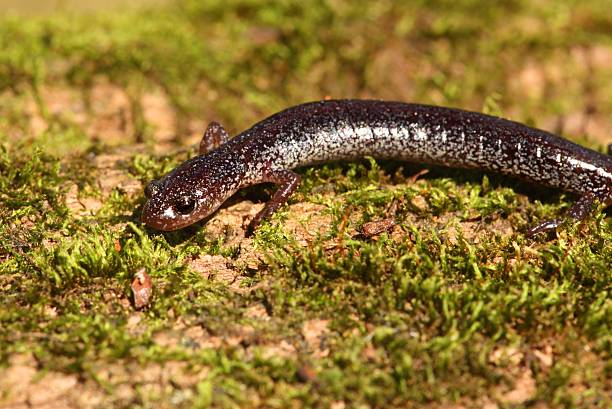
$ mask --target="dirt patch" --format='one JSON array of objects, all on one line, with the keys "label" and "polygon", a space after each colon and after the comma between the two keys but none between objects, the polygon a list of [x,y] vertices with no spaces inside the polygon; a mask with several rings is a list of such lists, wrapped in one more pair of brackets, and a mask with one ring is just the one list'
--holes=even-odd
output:
[{"label": "dirt patch", "polygon": [[[123,406],[138,399],[144,398],[145,400],[158,398],[164,395],[175,395],[179,393],[191,395],[190,389],[209,376],[211,370],[203,365],[191,364],[180,361],[168,361],[163,363],[151,363],[144,366],[134,362],[122,362],[108,365],[95,369],[96,379],[101,383],[108,386],[112,386],[115,404]],[[174,388],[180,388],[185,390],[179,392]]]},{"label": "dirt patch", "polygon": [[282,358],[291,359],[297,357],[297,351],[294,345],[293,345],[286,340],[279,340],[281,341],[268,344],[262,346],[258,346],[258,351],[261,356],[266,359],[275,358]]},{"label": "dirt patch", "polygon": [[[206,122],[201,118],[180,118],[185,124],[179,124],[179,116],[162,89],[152,88],[141,94],[132,95],[123,88],[104,79],[99,79],[89,88],[78,90],[65,85],[45,85],[40,88],[39,104],[33,95],[23,95],[24,102],[21,114],[27,119],[27,132],[15,134],[20,138],[39,135],[47,131],[54,121],[79,126],[91,141],[100,141],[107,146],[117,146],[137,143],[146,140],[153,141],[155,152],[165,152],[176,147],[179,142],[192,144],[199,142]],[[4,93],[2,99],[16,103],[14,95]]]},{"label": "dirt patch", "polygon": [[69,187],[65,197],[66,205],[77,218],[91,216],[101,209],[103,205],[102,201],[96,198],[83,196],[81,195],[77,184],[73,183]]},{"label": "dirt patch", "polygon": [[[403,43],[397,41],[393,41],[386,44],[385,47],[375,53],[372,57],[372,61],[365,75],[370,88],[378,90],[376,97],[384,99],[412,101],[414,97],[415,91],[415,86],[414,82],[405,80],[408,78],[413,78],[416,72],[424,68],[420,58],[410,49],[406,47]],[[364,97],[373,97],[373,95],[364,95]],[[388,67],[395,67],[389,71]],[[385,75],[380,75],[381,72],[385,72]]]},{"label": "dirt patch", "polygon": [[253,332],[252,327],[238,327],[227,328],[226,333],[220,334],[213,334],[206,329],[198,325],[191,325],[180,321],[171,329],[167,329],[159,331],[153,336],[153,341],[161,347],[169,350],[185,348],[194,350],[210,348],[215,349],[223,347],[234,347],[239,345],[246,338],[250,337]]},{"label": "dirt patch", "polygon": [[323,205],[305,202],[292,204],[289,208],[289,216],[283,225],[284,230],[295,238],[300,245],[305,246],[318,236],[328,231],[332,221],[331,215],[326,211],[327,207]]},{"label": "dirt patch", "polygon": [[134,145],[129,147],[123,147],[115,149],[112,153],[98,155],[93,158],[94,165],[97,172],[96,178],[98,185],[104,196],[107,196],[112,190],[117,189],[129,195],[143,194],[143,187],[141,182],[132,176],[127,170],[129,161],[135,155],[144,151],[144,146],[140,145]]},{"label": "dirt patch", "polygon": [[134,142],[133,136],[135,131],[134,126],[133,110],[130,99],[124,89],[114,84],[104,81],[100,81],[95,83],[89,92],[89,100],[90,108],[87,122],[84,126],[87,134],[93,138],[102,141],[109,146],[118,145],[126,142],[126,137],[129,142]]},{"label": "dirt patch", "polygon": [[[608,83],[595,83],[593,78],[605,78],[604,73],[609,72],[612,66],[612,47],[600,45],[592,47],[576,47],[568,52],[558,52],[553,54],[544,63],[540,60],[526,60],[518,72],[509,79],[510,90],[518,100],[531,101],[530,106],[537,108],[557,99],[555,92],[564,92],[561,96],[574,95],[580,101],[572,110],[568,109],[557,115],[543,117],[537,121],[537,126],[552,132],[577,137],[587,136],[598,143],[605,145],[611,142],[612,121],[607,113],[606,98],[610,90]],[[508,111],[506,115],[517,116],[521,108],[517,106],[514,111]]]},{"label": "dirt patch", "polygon": [[501,385],[494,388],[491,395],[499,402],[504,405],[521,405],[535,398],[537,391],[536,379],[527,364],[527,355],[520,350],[511,346],[495,348],[489,356],[489,361],[497,366],[503,367],[512,380],[509,385],[503,386]]},{"label": "dirt patch", "polygon": [[218,210],[206,224],[205,226],[207,238],[213,241],[223,238],[223,245],[227,247],[232,247],[240,245],[245,238],[245,228],[248,222],[263,208],[263,204],[254,204],[249,201],[240,201],[236,203]]},{"label": "dirt patch", "polygon": [[477,244],[489,239],[491,236],[500,235],[504,237],[510,236],[515,233],[512,224],[509,220],[501,218],[497,218],[491,221],[464,221],[454,224],[453,221],[457,215],[449,213],[438,217],[434,217],[431,219],[439,229],[446,229],[446,235],[448,242],[456,246],[459,242],[459,237],[462,237],[470,243]]},{"label": "dirt patch", "polygon": [[499,399],[503,404],[518,405],[522,404],[534,398],[537,391],[536,382],[530,371],[526,369],[515,378],[511,389],[502,393]]},{"label": "dirt patch", "polygon": [[261,321],[269,321],[270,317],[264,305],[260,303],[257,303],[247,308],[244,315],[248,318]]},{"label": "dirt patch", "polygon": [[533,354],[544,368],[550,368],[554,363],[554,356],[553,349],[551,345],[547,345],[539,349],[533,350]]},{"label": "dirt patch", "polygon": [[309,351],[313,357],[319,359],[329,355],[329,349],[325,344],[326,335],[329,331],[330,320],[324,319],[313,319],[303,323],[302,330],[302,334]]},{"label": "dirt patch", "polygon": [[[262,253],[255,247],[251,238],[245,237],[247,223],[264,207],[263,203],[254,204],[245,200],[221,209],[215,213],[205,226],[207,239],[214,241],[221,239],[224,247],[238,248],[238,255],[232,264],[235,269],[246,269],[250,271],[260,270],[264,262]],[[282,222],[284,231],[293,236],[300,245],[305,246],[311,242],[319,235],[324,233],[328,230],[332,220],[332,216],[325,212],[326,206],[305,202],[301,202],[290,205],[287,219]],[[196,262],[195,267],[196,271],[203,271],[204,267],[212,270],[223,266],[216,264],[205,265],[209,262],[207,258],[203,265],[201,260]],[[226,267],[218,269],[224,274],[229,274]],[[231,281],[229,276],[226,276],[225,282]],[[230,264],[229,260],[225,260],[226,266]]]},{"label": "dirt patch", "polygon": [[95,215],[98,211],[104,207],[104,204],[113,191],[117,190],[131,197],[143,194],[144,187],[141,182],[129,173],[128,168],[128,162],[135,154],[143,152],[144,148],[141,144],[135,146],[115,148],[111,153],[106,153],[98,155],[91,155],[91,161],[93,162],[95,179],[99,190],[99,194],[85,190],[81,191],[76,183],[70,183],[68,186],[65,201],[67,206],[77,218],[85,217]]},{"label": "dirt patch", "polygon": [[219,255],[201,255],[197,258],[189,261],[188,264],[193,270],[201,274],[204,279],[221,282],[227,285],[230,290],[237,292],[244,292],[244,288],[240,287],[244,278],[239,270],[231,268],[235,261]]},{"label": "dirt patch", "polygon": [[[88,405],[78,399],[81,395],[74,392],[81,389],[77,376],[51,371],[41,373],[37,368],[36,362],[30,354],[20,354],[11,356],[9,367],[2,369],[2,375],[0,379],[0,407],[19,408],[47,408],[70,407],[93,407],[92,403]],[[95,402],[98,396],[90,390],[91,402]]]}]

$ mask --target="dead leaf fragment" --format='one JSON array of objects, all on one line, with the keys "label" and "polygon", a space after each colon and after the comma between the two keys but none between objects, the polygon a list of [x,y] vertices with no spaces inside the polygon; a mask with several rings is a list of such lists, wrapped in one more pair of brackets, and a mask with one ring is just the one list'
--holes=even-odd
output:
[{"label": "dead leaf fragment", "polygon": [[149,305],[151,300],[152,292],[152,283],[151,279],[144,268],[142,268],[136,272],[135,277],[131,284],[131,288],[133,293],[134,301],[134,305],[136,309],[141,309]]},{"label": "dead leaf fragment", "polygon": [[503,404],[518,405],[523,404],[533,398],[537,391],[536,382],[529,371],[524,371],[515,381],[514,388],[501,396],[501,400]]},{"label": "dead leaf fragment", "polygon": [[313,367],[312,367],[308,365],[303,365],[296,371],[296,376],[299,381],[303,383],[311,383],[316,382],[317,378],[316,372]]},{"label": "dead leaf fragment", "polygon": [[371,237],[382,233],[389,230],[395,226],[395,221],[391,218],[365,223],[362,227],[362,232],[365,237]]},{"label": "dead leaf fragment", "polygon": [[534,350],[533,353],[543,366],[548,368],[552,366],[554,362],[554,358],[552,346],[548,345],[541,350]]}]

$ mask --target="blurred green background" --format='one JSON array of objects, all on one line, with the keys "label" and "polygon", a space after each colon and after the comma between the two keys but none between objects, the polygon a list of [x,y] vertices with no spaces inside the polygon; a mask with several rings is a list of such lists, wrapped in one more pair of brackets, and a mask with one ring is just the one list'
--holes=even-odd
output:
[{"label": "blurred green background", "polygon": [[46,1],[36,0],[0,0],[0,11],[4,14],[8,14],[24,16],[37,16],[61,13],[87,13],[112,10],[120,12],[127,9],[131,9],[161,5],[170,3],[170,0],[133,0],[128,3],[120,0],[94,0],[85,2],[76,0],[50,0]]},{"label": "blurred green background", "polygon": [[[374,2],[364,1],[267,2],[233,1],[183,1],[160,8],[131,7],[120,11],[113,2],[100,3],[105,14],[80,13],[89,6],[73,8],[70,2],[49,2],[40,10],[27,3],[20,4],[28,14],[58,9],[62,12],[35,18],[6,17],[0,28],[0,127],[16,137],[28,139],[44,138],[49,126],[69,127],[72,135],[54,136],[53,149],[66,146],[85,149],[94,137],[110,144],[138,141],[192,143],[207,120],[220,119],[236,132],[267,115],[292,104],[327,97],[379,98],[448,105],[492,112],[578,138],[588,137],[594,142],[608,142],[611,129],[611,25],[607,1],[506,1],[491,3],[479,1]],[[116,123],[103,123],[102,117],[125,123],[125,130]]]},{"label": "blurred green background", "polygon": [[[371,160],[303,169],[300,190],[253,238],[245,238],[241,225],[270,196],[268,187],[246,189],[206,223],[165,235],[146,229],[139,220],[144,185],[193,154],[207,122],[219,120],[233,135],[269,115],[294,104],[324,98],[378,98],[452,106],[499,115],[555,132],[601,152],[612,139],[612,23],[609,0],[516,0],[352,1],[242,0],[101,2],[0,0],[0,330],[0,407],[304,407],[347,408],[424,406],[429,408],[610,407],[612,227],[607,213],[597,212],[583,225],[564,226],[555,237],[527,240],[521,232],[538,221],[560,215],[575,198],[491,175],[439,169],[417,178],[422,167]],[[155,295],[148,309],[136,312],[130,298],[133,275],[143,267],[152,277]],[[399,224],[391,231],[369,240],[358,233],[364,223],[392,216]]]}]

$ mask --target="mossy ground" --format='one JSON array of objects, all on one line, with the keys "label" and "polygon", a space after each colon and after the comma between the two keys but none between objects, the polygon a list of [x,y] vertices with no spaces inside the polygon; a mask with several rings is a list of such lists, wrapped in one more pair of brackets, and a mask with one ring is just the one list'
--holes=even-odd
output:
[{"label": "mossy ground", "polygon": [[[207,120],[220,120],[234,133],[288,105],[325,97],[372,97],[448,105],[495,113],[561,133],[597,150],[612,142],[612,17],[605,1],[487,1],[378,2],[225,0],[221,1],[184,1],[164,8],[97,15],[62,15],[39,18],[3,17],[0,26],[0,407],[396,407],[425,405],[432,407],[610,407],[611,398],[611,318],[612,229],[610,216],[600,212],[581,225],[566,225],[555,236],[528,241],[521,232],[536,221],[560,214],[575,198],[482,173],[435,169],[415,179],[424,166],[368,160],[302,169],[303,183],[289,204],[251,238],[244,238],[243,222],[259,210],[271,190],[265,186],[244,190],[207,222],[167,235],[148,230],[139,221],[143,185],[191,155]],[[153,278],[155,294],[149,310],[138,312],[130,301],[130,281],[141,267]],[[390,217],[399,222],[393,230],[370,239],[358,233],[362,223]]]}]

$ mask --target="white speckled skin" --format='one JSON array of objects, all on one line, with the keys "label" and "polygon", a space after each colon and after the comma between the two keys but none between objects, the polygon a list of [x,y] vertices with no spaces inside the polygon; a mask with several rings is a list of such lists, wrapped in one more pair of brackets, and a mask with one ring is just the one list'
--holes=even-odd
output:
[{"label": "white speckled skin", "polygon": [[[518,177],[524,180],[585,195],[612,205],[612,158],[572,143],[549,133],[496,117],[456,109],[385,101],[359,100],[333,100],[305,104],[290,108],[260,122],[207,155],[198,156],[185,162],[159,181],[154,182],[155,188],[144,207],[142,220],[149,225],[160,230],[173,230],[193,223],[209,215],[240,188],[265,181],[273,181],[281,184],[284,177],[278,172],[302,166],[337,160],[349,160],[369,156],[435,164],[458,168],[476,168]],[[182,198],[193,198],[193,211],[176,212],[176,202]],[[276,203],[264,216],[269,215],[280,203]],[[285,201],[286,196],[279,197],[274,200]],[[582,204],[588,207],[592,200]]]}]

